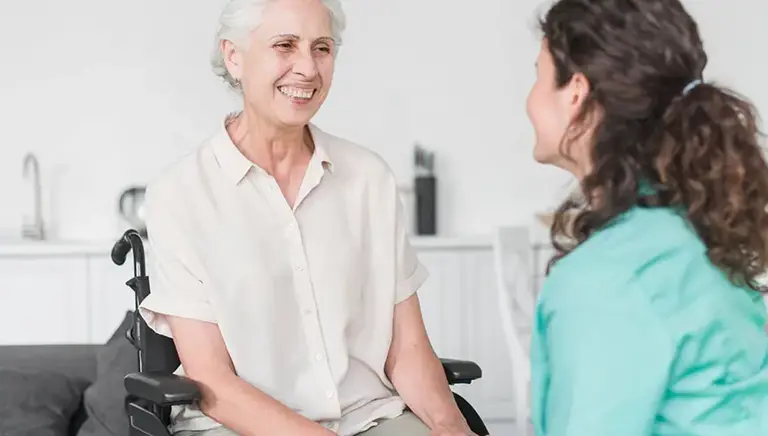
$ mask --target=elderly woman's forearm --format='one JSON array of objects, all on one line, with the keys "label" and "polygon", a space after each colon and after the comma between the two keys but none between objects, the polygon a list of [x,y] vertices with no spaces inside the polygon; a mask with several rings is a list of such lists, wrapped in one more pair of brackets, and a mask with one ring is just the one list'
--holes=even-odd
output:
[{"label": "elderly woman's forearm", "polygon": [[297,413],[234,374],[222,374],[198,382],[201,386],[203,398],[201,405],[202,412],[238,434],[246,436],[264,436],[277,434],[289,435],[331,436],[335,433]]},{"label": "elderly woman's forearm", "polygon": [[415,344],[400,352],[389,368],[388,375],[400,396],[408,406],[426,425],[432,429],[439,427],[454,428],[465,428],[466,423],[454,400],[452,392],[446,380],[445,373],[441,363],[431,347]]}]

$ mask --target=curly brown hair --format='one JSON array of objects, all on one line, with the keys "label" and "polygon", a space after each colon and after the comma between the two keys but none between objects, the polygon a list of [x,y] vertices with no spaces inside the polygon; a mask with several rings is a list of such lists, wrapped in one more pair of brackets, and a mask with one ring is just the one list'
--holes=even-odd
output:
[{"label": "curly brown hair", "polygon": [[[707,81],[687,90],[687,85],[701,79],[707,60],[696,23],[678,0],[558,0],[549,10],[539,24],[555,63],[557,86],[564,87],[577,72],[588,79],[591,90],[579,115],[572,125],[581,128],[599,108],[600,117],[595,126],[590,171],[581,181],[581,197],[568,199],[556,211],[551,231],[552,242],[558,254],[550,262],[550,267],[599,229],[632,207],[675,207],[686,211],[687,218],[707,248],[708,257],[737,285],[765,291],[756,280],[768,267],[768,166],[760,146],[756,110],[750,103],[733,92]],[[654,188],[648,196],[637,195],[643,182]],[[560,151],[567,155],[566,143],[565,139]]]}]

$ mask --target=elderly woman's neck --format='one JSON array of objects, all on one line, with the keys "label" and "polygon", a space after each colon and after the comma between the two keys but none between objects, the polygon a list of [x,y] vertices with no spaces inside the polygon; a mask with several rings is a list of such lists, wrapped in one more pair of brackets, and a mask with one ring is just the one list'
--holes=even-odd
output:
[{"label": "elderly woman's neck", "polygon": [[271,174],[283,171],[295,166],[305,166],[312,154],[313,143],[305,127],[280,127],[244,113],[231,121],[228,126],[228,130],[233,141],[243,155],[252,162]]}]

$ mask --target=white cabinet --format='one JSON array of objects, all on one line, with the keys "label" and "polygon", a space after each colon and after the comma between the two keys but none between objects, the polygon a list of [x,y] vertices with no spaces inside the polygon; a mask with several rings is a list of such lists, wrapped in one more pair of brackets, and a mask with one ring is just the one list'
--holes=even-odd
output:
[{"label": "white cabinet", "polygon": [[112,335],[123,319],[127,311],[134,310],[134,293],[125,283],[133,276],[133,265],[131,253],[123,266],[114,265],[110,257],[111,243],[85,244],[27,241],[11,245],[0,245],[0,301],[5,312],[0,318],[0,345],[24,344],[103,343]]},{"label": "white cabinet", "polygon": [[514,415],[511,363],[505,348],[500,321],[496,307],[496,300],[492,253],[490,247],[458,248],[447,250],[422,250],[420,258],[430,272],[431,277],[419,293],[426,327],[438,356],[475,361],[483,371],[483,377],[469,385],[454,386],[455,390],[467,399],[494,430],[493,434],[511,434]]},{"label": "white cabinet", "polygon": [[90,316],[92,310],[88,296],[88,265],[85,257],[68,257],[46,256],[39,257],[24,256],[15,258],[0,258],[0,292],[2,311],[0,318],[0,345],[83,343],[89,340]]},{"label": "white cabinet", "polygon": [[133,265],[130,256],[123,266],[116,266],[108,256],[88,256],[89,274],[89,292],[91,304],[89,342],[96,343],[103,343],[107,341],[123,319],[127,311],[133,310],[135,306],[133,290],[125,284],[133,275]]}]

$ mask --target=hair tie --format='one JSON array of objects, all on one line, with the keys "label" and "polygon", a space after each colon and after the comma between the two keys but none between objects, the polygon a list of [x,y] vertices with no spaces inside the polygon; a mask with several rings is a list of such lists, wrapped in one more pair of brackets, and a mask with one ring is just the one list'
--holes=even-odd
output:
[{"label": "hair tie", "polygon": [[699,85],[703,82],[702,81],[698,79],[697,79],[688,83],[684,88],[682,92],[683,95],[686,95]]}]

